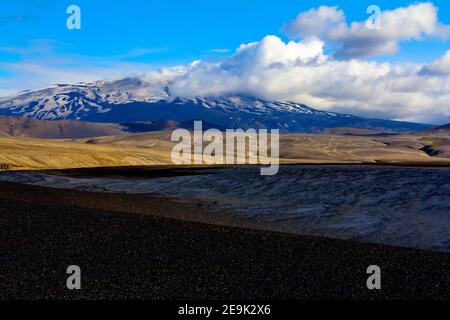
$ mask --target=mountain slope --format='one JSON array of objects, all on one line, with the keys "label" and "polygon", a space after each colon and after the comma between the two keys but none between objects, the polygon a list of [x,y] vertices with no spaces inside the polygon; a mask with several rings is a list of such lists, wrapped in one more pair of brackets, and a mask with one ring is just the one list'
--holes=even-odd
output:
[{"label": "mountain slope", "polygon": [[125,78],[125,79],[114,81],[100,81],[88,84],[82,83],[74,85],[60,84],[40,90],[32,91],[25,91],[9,97],[0,98],[0,113],[4,115],[18,115],[33,119],[48,120],[82,120],[93,114],[100,114],[109,112],[111,106],[137,101],[144,102],[154,102],[168,97],[163,88],[137,78]]},{"label": "mountain slope", "polygon": [[416,132],[415,134],[420,135],[426,136],[433,137],[450,138],[450,124],[446,124],[446,125],[435,127],[428,129]]},{"label": "mountain slope", "polygon": [[321,132],[326,129],[344,127],[395,132],[416,131],[430,128],[428,125],[377,119],[370,119],[349,115],[317,110],[302,104],[290,102],[266,101],[251,97],[238,96],[195,98],[175,98],[170,96],[170,88],[161,84],[153,83],[136,78],[129,78],[118,81],[98,82],[92,84],[60,85],[37,91],[27,91],[0,100],[0,115],[18,115],[33,119],[52,120],[81,120],[94,122],[115,123],[166,120],[181,122],[192,122],[192,120],[202,120],[222,128],[237,129],[260,128],[279,129],[283,132]]},{"label": "mountain slope", "polygon": [[[189,130],[194,130],[194,123],[191,121],[183,122],[179,122],[168,120],[160,120],[141,122],[136,122],[116,124],[112,123],[100,123],[72,120],[38,120],[15,116],[0,116],[0,137],[17,137],[47,139],[71,139],[86,138],[108,136],[119,136],[123,134],[163,131],[170,131],[181,128]],[[226,129],[204,122],[202,128],[206,130],[212,128],[218,129],[223,131]]]},{"label": "mountain slope", "polygon": [[23,137],[49,139],[64,139],[77,138],[92,137],[107,136],[124,134],[127,129],[117,124],[107,124],[65,120],[59,121],[50,121],[29,119],[16,116],[0,116],[0,136],[13,137]]}]

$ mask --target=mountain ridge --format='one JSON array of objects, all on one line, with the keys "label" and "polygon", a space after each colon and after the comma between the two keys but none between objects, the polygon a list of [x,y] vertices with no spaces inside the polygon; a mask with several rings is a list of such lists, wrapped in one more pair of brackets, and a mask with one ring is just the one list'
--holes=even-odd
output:
[{"label": "mountain ridge", "polygon": [[94,137],[116,135],[125,134],[124,129],[121,125],[115,124],[92,123],[80,121],[62,120],[53,120],[55,121],[30,119],[18,116],[0,116],[0,136],[5,137],[20,137],[29,138],[52,139],[65,139]]},{"label": "mountain ridge", "polygon": [[[0,116],[0,137],[14,137],[27,138],[50,139],[73,139],[92,138],[108,136],[119,136],[127,134],[164,131],[171,131],[179,128],[190,130],[194,130],[194,122],[179,122],[167,120],[160,120],[144,122],[122,123],[118,124],[112,123],[99,123],[76,120],[42,120],[30,119],[19,116]],[[202,127],[205,130],[212,128],[223,131],[226,129],[204,122]]]},{"label": "mountain ridge", "polygon": [[219,127],[234,129],[262,128],[275,129],[286,132],[320,133],[327,129],[345,127],[393,132],[408,132],[429,129],[432,125],[380,119],[373,119],[315,109],[300,103],[293,102],[271,101],[240,95],[217,97],[197,97],[187,98],[170,96],[170,89],[166,84],[148,81],[137,78],[127,78],[116,81],[101,81],[89,84],[59,85],[36,91],[27,91],[0,99],[0,115],[17,115],[32,119],[47,120],[79,120],[104,123],[129,123],[161,120],[183,122],[201,120]]}]

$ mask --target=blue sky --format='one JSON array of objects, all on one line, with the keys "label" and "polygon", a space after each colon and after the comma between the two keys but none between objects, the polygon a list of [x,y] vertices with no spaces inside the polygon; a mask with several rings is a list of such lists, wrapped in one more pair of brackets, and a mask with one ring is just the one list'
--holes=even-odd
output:
[{"label": "blue sky", "polygon": [[[167,0],[163,1],[147,0],[106,1],[101,0],[0,0],[0,30],[1,34],[0,46],[26,49],[36,40],[46,40],[51,42],[57,52],[99,57],[113,57],[124,60],[151,63],[157,66],[188,62],[197,59],[205,59],[228,53],[212,51],[216,49],[233,50],[243,43],[257,41],[270,33],[285,38],[280,29],[286,22],[295,18],[298,13],[321,5],[338,6],[344,10],[349,21],[361,21],[367,19],[366,9],[368,5],[376,3],[383,10],[411,4],[411,1],[308,1],[286,0]],[[384,57],[380,59],[424,61],[431,60],[445,53],[448,43],[438,40],[430,40],[425,43],[403,43],[401,52],[393,57]],[[65,11],[69,4],[78,4],[82,10],[82,30],[68,30],[65,25],[67,15]],[[441,22],[450,23],[450,4],[446,1],[432,1],[438,8]],[[20,59],[19,55],[0,51],[0,62]]]},{"label": "blue sky", "polygon": [[[286,43],[290,40],[299,41],[303,39],[289,39],[283,27],[296,18],[298,14],[322,6],[335,6],[344,11],[347,23],[365,21],[369,15],[365,11],[370,4],[378,5],[382,11],[404,7],[416,3],[411,1],[380,0],[372,1],[358,0],[354,1],[246,0],[128,0],[124,1],[88,0],[0,0],[0,96],[26,89],[35,89],[57,82],[75,82],[118,77],[127,74],[144,73],[161,68],[177,65],[185,65],[195,60],[220,61],[232,55],[241,44],[260,41],[267,35],[275,35]],[[378,54],[357,59],[376,62],[428,64],[444,56],[449,47],[448,40],[432,36],[417,40],[399,40],[399,51],[389,54]],[[81,30],[68,30],[66,26],[66,7],[76,4],[81,8]],[[439,23],[450,26],[450,2],[442,0],[434,0],[433,4],[438,10]],[[310,100],[319,107],[331,107],[337,110],[345,111],[339,103],[319,101],[317,96]],[[366,115],[376,115],[378,111],[368,110]],[[332,47],[325,41],[325,54]],[[408,119],[405,115],[399,118]]]}]

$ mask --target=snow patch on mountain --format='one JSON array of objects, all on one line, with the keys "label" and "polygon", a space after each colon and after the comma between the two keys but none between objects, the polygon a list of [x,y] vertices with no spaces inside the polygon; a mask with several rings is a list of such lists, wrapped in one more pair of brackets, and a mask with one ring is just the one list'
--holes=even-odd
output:
[{"label": "snow patch on mountain", "polygon": [[0,112],[3,111],[3,114],[20,115],[29,118],[45,120],[60,120],[71,119],[82,120],[91,114],[111,112],[109,105],[115,105],[129,103],[138,101],[143,102],[154,102],[169,97],[166,91],[162,88],[154,83],[148,82],[138,78],[126,78],[121,80],[111,81],[100,81],[93,83],[81,83],[73,85],[65,84],[59,84],[41,90],[33,91],[24,91],[14,95],[0,99]]},{"label": "snow patch on mountain", "polygon": [[35,91],[26,91],[0,99],[0,115],[20,115],[27,118],[45,120],[82,120],[96,122],[110,122],[115,123],[166,120],[185,122],[195,120],[201,120],[225,128],[262,128],[279,129],[286,132],[322,132],[325,128],[350,127],[391,131],[412,131],[426,129],[430,126],[388,120],[370,119],[314,109],[303,104],[293,102],[267,101],[253,97],[234,95],[218,97],[175,97],[171,95],[171,83],[164,80],[134,77],[111,81],[100,81],[92,83],[81,83],[73,85],[62,84]]}]

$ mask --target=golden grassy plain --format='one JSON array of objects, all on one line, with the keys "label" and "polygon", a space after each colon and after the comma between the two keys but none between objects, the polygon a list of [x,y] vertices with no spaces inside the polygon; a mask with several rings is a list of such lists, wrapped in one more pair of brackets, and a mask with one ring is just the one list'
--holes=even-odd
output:
[{"label": "golden grassy plain", "polygon": [[[175,143],[170,141],[171,131],[157,132],[91,138],[64,140],[56,140],[24,138],[0,137],[0,169],[5,170],[36,169],[53,169],[124,166],[159,165],[171,164],[171,151]],[[281,134],[280,139],[280,163],[350,163],[425,164],[429,165],[438,164],[450,165],[450,159],[445,156],[431,156],[421,149],[427,147],[432,149],[434,145],[446,145],[447,139],[444,144],[441,139],[438,144],[434,140],[415,135],[361,136],[294,134]]]},{"label": "golden grassy plain", "polygon": [[92,144],[68,140],[50,140],[23,138],[8,138],[0,137],[0,169],[6,170],[23,169],[53,169],[114,166],[152,165],[168,163],[170,154],[166,151],[161,151],[154,149],[144,149],[136,147],[121,147],[105,145],[92,145]]}]

